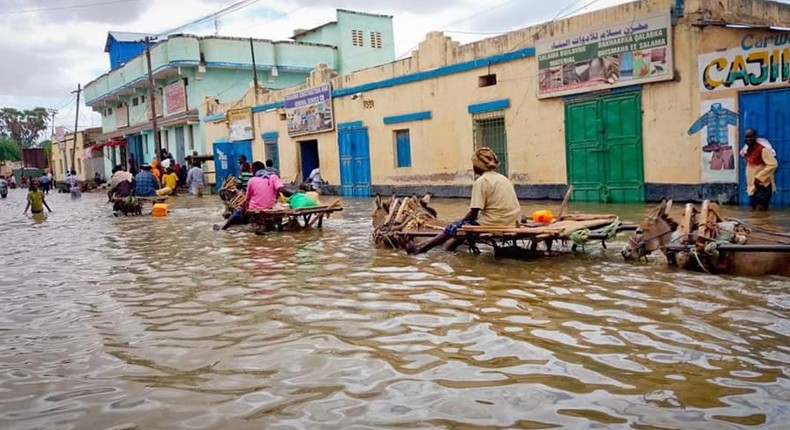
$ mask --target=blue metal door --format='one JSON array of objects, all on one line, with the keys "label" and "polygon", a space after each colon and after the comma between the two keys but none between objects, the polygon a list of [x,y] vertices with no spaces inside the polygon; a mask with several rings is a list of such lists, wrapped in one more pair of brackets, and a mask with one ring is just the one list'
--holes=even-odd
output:
[{"label": "blue metal door", "polygon": [[370,156],[368,132],[367,127],[360,126],[346,127],[338,129],[338,140],[340,161],[341,195],[346,196],[369,197],[371,193],[371,181]]},{"label": "blue metal door", "polygon": [[[142,139],[142,135],[138,135],[128,136],[127,140],[128,144],[128,156],[133,156],[136,163],[136,169],[139,169],[144,156],[144,152]],[[127,160],[123,160],[123,164],[129,161]]]},{"label": "blue metal door", "polygon": [[235,175],[234,170],[236,164],[234,154],[232,143],[225,141],[218,141],[213,143],[214,168],[216,187],[218,189],[220,188],[222,183],[226,177]]},{"label": "blue metal door", "polygon": [[356,197],[369,197],[371,193],[370,154],[368,132],[367,127],[353,129],[353,154],[352,158],[354,175],[354,186],[353,195]]},{"label": "blue metal door", "polygon": [[348,129],[343,129],[338,131],[339,158],[340,162],[340,170],[341,192],[341,196],[353,196],[353,190],[354,180],[352,158],[353,154],[352,149],[352,132]]},{"label": "blue metal door", "polygon": [[[776,157],[779,165],[775,176],[777,188],[772,200],[772,205],[783,206],[790,206],[790,89],[781,89],[741,93],[739,97],[740,122],[739,133],[739,145],[742,146],[744,141],[743,137],[744,131],[751,128],[756,130],[759,136],[769,140],[777,153]],[[740,157],[739,190],[739,200],[741,204],[748,204],[749,199],[746,192],[745,169],[745,162],[744,157]]]},{"label": "blue metal door", "polygon": [[254,161],[252,151],[252,140],[244,140],[242,141],[237,141],[232,143],[233,151],[233,158],[231,159],[231,163],[233,166],[233,174],[238,177],[240,174],[238,162],[238,157],[244,155],[248,161],[248,162],[252,163]]}]

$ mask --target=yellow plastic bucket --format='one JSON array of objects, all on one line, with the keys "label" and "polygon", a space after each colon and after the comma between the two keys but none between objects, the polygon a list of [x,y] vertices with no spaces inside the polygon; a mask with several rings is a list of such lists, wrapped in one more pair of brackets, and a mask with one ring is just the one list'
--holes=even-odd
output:
[{"label": "yellow plastic bucket", "polygon": [[534,222],[547,224],[552,222],[554,219],[554,215],[551,210],[540,210],[532,213],[532,218]]},{"label": "yellow plastic bucket", "polygon": [[168,212],[168,205],[163,203],[157,203],[153,205],[151,214],[155,217],[163,217],[167,216]]}]

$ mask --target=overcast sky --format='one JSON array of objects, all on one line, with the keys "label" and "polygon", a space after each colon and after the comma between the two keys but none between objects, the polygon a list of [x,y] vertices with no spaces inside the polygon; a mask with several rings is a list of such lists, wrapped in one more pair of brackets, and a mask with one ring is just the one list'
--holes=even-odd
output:
[{"label": "overcast sky", "polygon": [[[103,51],[107,31],[112,30],[152,33],[164,32],[233,4],[239,0],[0,0],[0,77],[0,106],[30,107],[41,106],[60,109],[55,123],[74,128],[74,102],[72,92],[79,82],[84,85],[109,69],[109,58]],[[564,10],[573,10],[590,3],[589,10],[627,2],[627,0],[259,0],[252,5],[217,20],[219,35],[255,37],[279,40],[288,38],[296,28],[310,28],[335,19],[335,8],[341,8],[394,15],[396,56],[406,56],[430,31],[441,30],[456,40],[467,42],[494,35],[489,33],[508,31],[551,19]],[[80,109],[80,126],[100,126],[100,119],[83,105]],[[214,34],[214,22],[184,29],[183,33]]]}]

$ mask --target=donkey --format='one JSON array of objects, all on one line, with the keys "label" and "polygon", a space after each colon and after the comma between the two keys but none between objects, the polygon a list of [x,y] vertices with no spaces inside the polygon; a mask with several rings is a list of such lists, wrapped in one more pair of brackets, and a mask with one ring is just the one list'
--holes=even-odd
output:
[{"label": "donkey", "polygon": [[[621,253],[626,260],[637,260],[646,256],[657,250],[661,250],[667,257],[669,263],[690,270],[709,270],[705,267],[700,267],[702,263],[698,254],[694,253],[683,253],[679,255],[669,251],[667,247],[673,239],[673,235],[679,225],[668,215],[672,205],[671,201],[664,201],[647,215],[624,247]],[[790,276],[790,253],[772,252],[765,253],[747,252],[722,252],[719,260],[728,259],[722,269],[720,265],[710,266],[716,271],[734,275],[745,276],[775,275]],[[779,233],[775,235],[759,231],[755,231],[748,235],[746,244],[777,244],[777,237],[782,237],[789,241],[790,236]]]}]

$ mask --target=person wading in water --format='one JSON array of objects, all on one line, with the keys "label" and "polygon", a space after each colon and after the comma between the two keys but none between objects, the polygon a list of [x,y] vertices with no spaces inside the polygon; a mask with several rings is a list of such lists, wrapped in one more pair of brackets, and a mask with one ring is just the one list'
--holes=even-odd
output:
[{"label": "person wading in water", "polygon": [[741,150],[741,155],[745,156],[746,162],[747,193],[749,196],[751,209],[759,211],[767,211],[772,197],[772,194],[776,189],[774,174],[778,167],[778,163],[775,157],[775,152],[769,141],[765,139],[758,138],[757,133],[754,129],[747,129],[744,134],[746,144],[745,148]]}]

